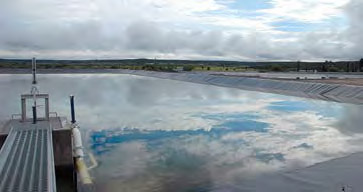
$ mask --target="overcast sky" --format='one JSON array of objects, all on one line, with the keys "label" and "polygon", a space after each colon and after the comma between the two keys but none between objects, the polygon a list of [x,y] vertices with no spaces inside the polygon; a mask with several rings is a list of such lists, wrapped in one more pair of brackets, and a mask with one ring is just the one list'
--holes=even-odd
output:
[{"label": "overcast sky", "polygon": [[0,0],[0,58],[28,58],[34,56],[41,58],[68,59],[100,59],[145,58],[174,59],[219,59],[244,61],[277,60],[351,60],[363,57],[363,46],[358,44],[363,41],[363,0],[61,0]]}]

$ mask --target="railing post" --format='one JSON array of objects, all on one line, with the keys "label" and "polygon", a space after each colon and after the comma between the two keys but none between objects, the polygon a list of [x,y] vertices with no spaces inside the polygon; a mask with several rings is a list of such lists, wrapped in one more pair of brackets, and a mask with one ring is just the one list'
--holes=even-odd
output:
[{"label": "railing post", "polygon": [[48,121],[50,117],[49,112],[49,99],[47,96],[45,99],[45,119]]},{"label": "railing post", "polygon": [[71,120],[72,124],[76,123],[75,117],[74,102],[74,97],[72,94],[70,97],[71,111]]}]

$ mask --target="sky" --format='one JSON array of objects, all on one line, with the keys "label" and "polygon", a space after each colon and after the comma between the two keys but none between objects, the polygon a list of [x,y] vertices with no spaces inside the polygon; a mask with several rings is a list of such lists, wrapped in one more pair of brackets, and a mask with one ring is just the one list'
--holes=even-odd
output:
[{"label": "sky", "polygon": [[181,1],[175,0],[61,0],[1,0],[0,5],[0,58],[29,58],[34,56],[41,59],[113,59],[136,58],[181,59],[229,60],[244,61],[272,61],[285,60],[289,61],[304,60],[308,61],[319,60],[356,60],[363,57],[363,48],[359,44],[363,39],[363,27],[361,23],[363,16],[363,0],[185,0]]}]

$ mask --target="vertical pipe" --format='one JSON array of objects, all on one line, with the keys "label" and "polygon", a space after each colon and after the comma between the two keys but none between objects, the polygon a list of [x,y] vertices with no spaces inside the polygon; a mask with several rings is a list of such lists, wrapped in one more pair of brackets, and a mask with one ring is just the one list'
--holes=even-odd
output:
[{"label": "vertical pipe", "polygon": [[37,84],[36,79],[36,59],[34,58],[32,58],[32,71],[33,79],[32,84]]},{"label": "vertical pipe", "polygon": [[36,124],[37,118],[36,110],[36,106],[32,106],[33,116],[33,124]]},{"label": "vertical pipe", "polygon": [[71,120],[72,124],[76,123],[75,117],[74,102],[74,97],[72,94],[70,97],[71,111]]},{"label": "vertical pipe", "polygon": [[[77,167],[76,160],[78,158],[74,157],[73,158],[73,178],[74,188],[75,186],[74,191],[77,192],[78,190],[78,183],[76,167]],[[74,96],[72,95],[70,96],[71,112],[71,121],[73,125],[76,121],[75,119],[74,102]]]}]

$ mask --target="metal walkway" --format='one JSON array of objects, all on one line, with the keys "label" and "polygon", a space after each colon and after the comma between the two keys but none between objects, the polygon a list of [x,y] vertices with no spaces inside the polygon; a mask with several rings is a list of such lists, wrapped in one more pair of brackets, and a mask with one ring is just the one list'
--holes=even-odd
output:
[{"label": "metal walkway", "polygon": [[29,122],[15,122],[10,125],[11,129],[3,146],[0,152],[0,192],[31,192],[35,191],[50,192],[55,192],[56,188],[53,151],[52,136],[52,128],[49,121],[38,121],[36,125]]}]

